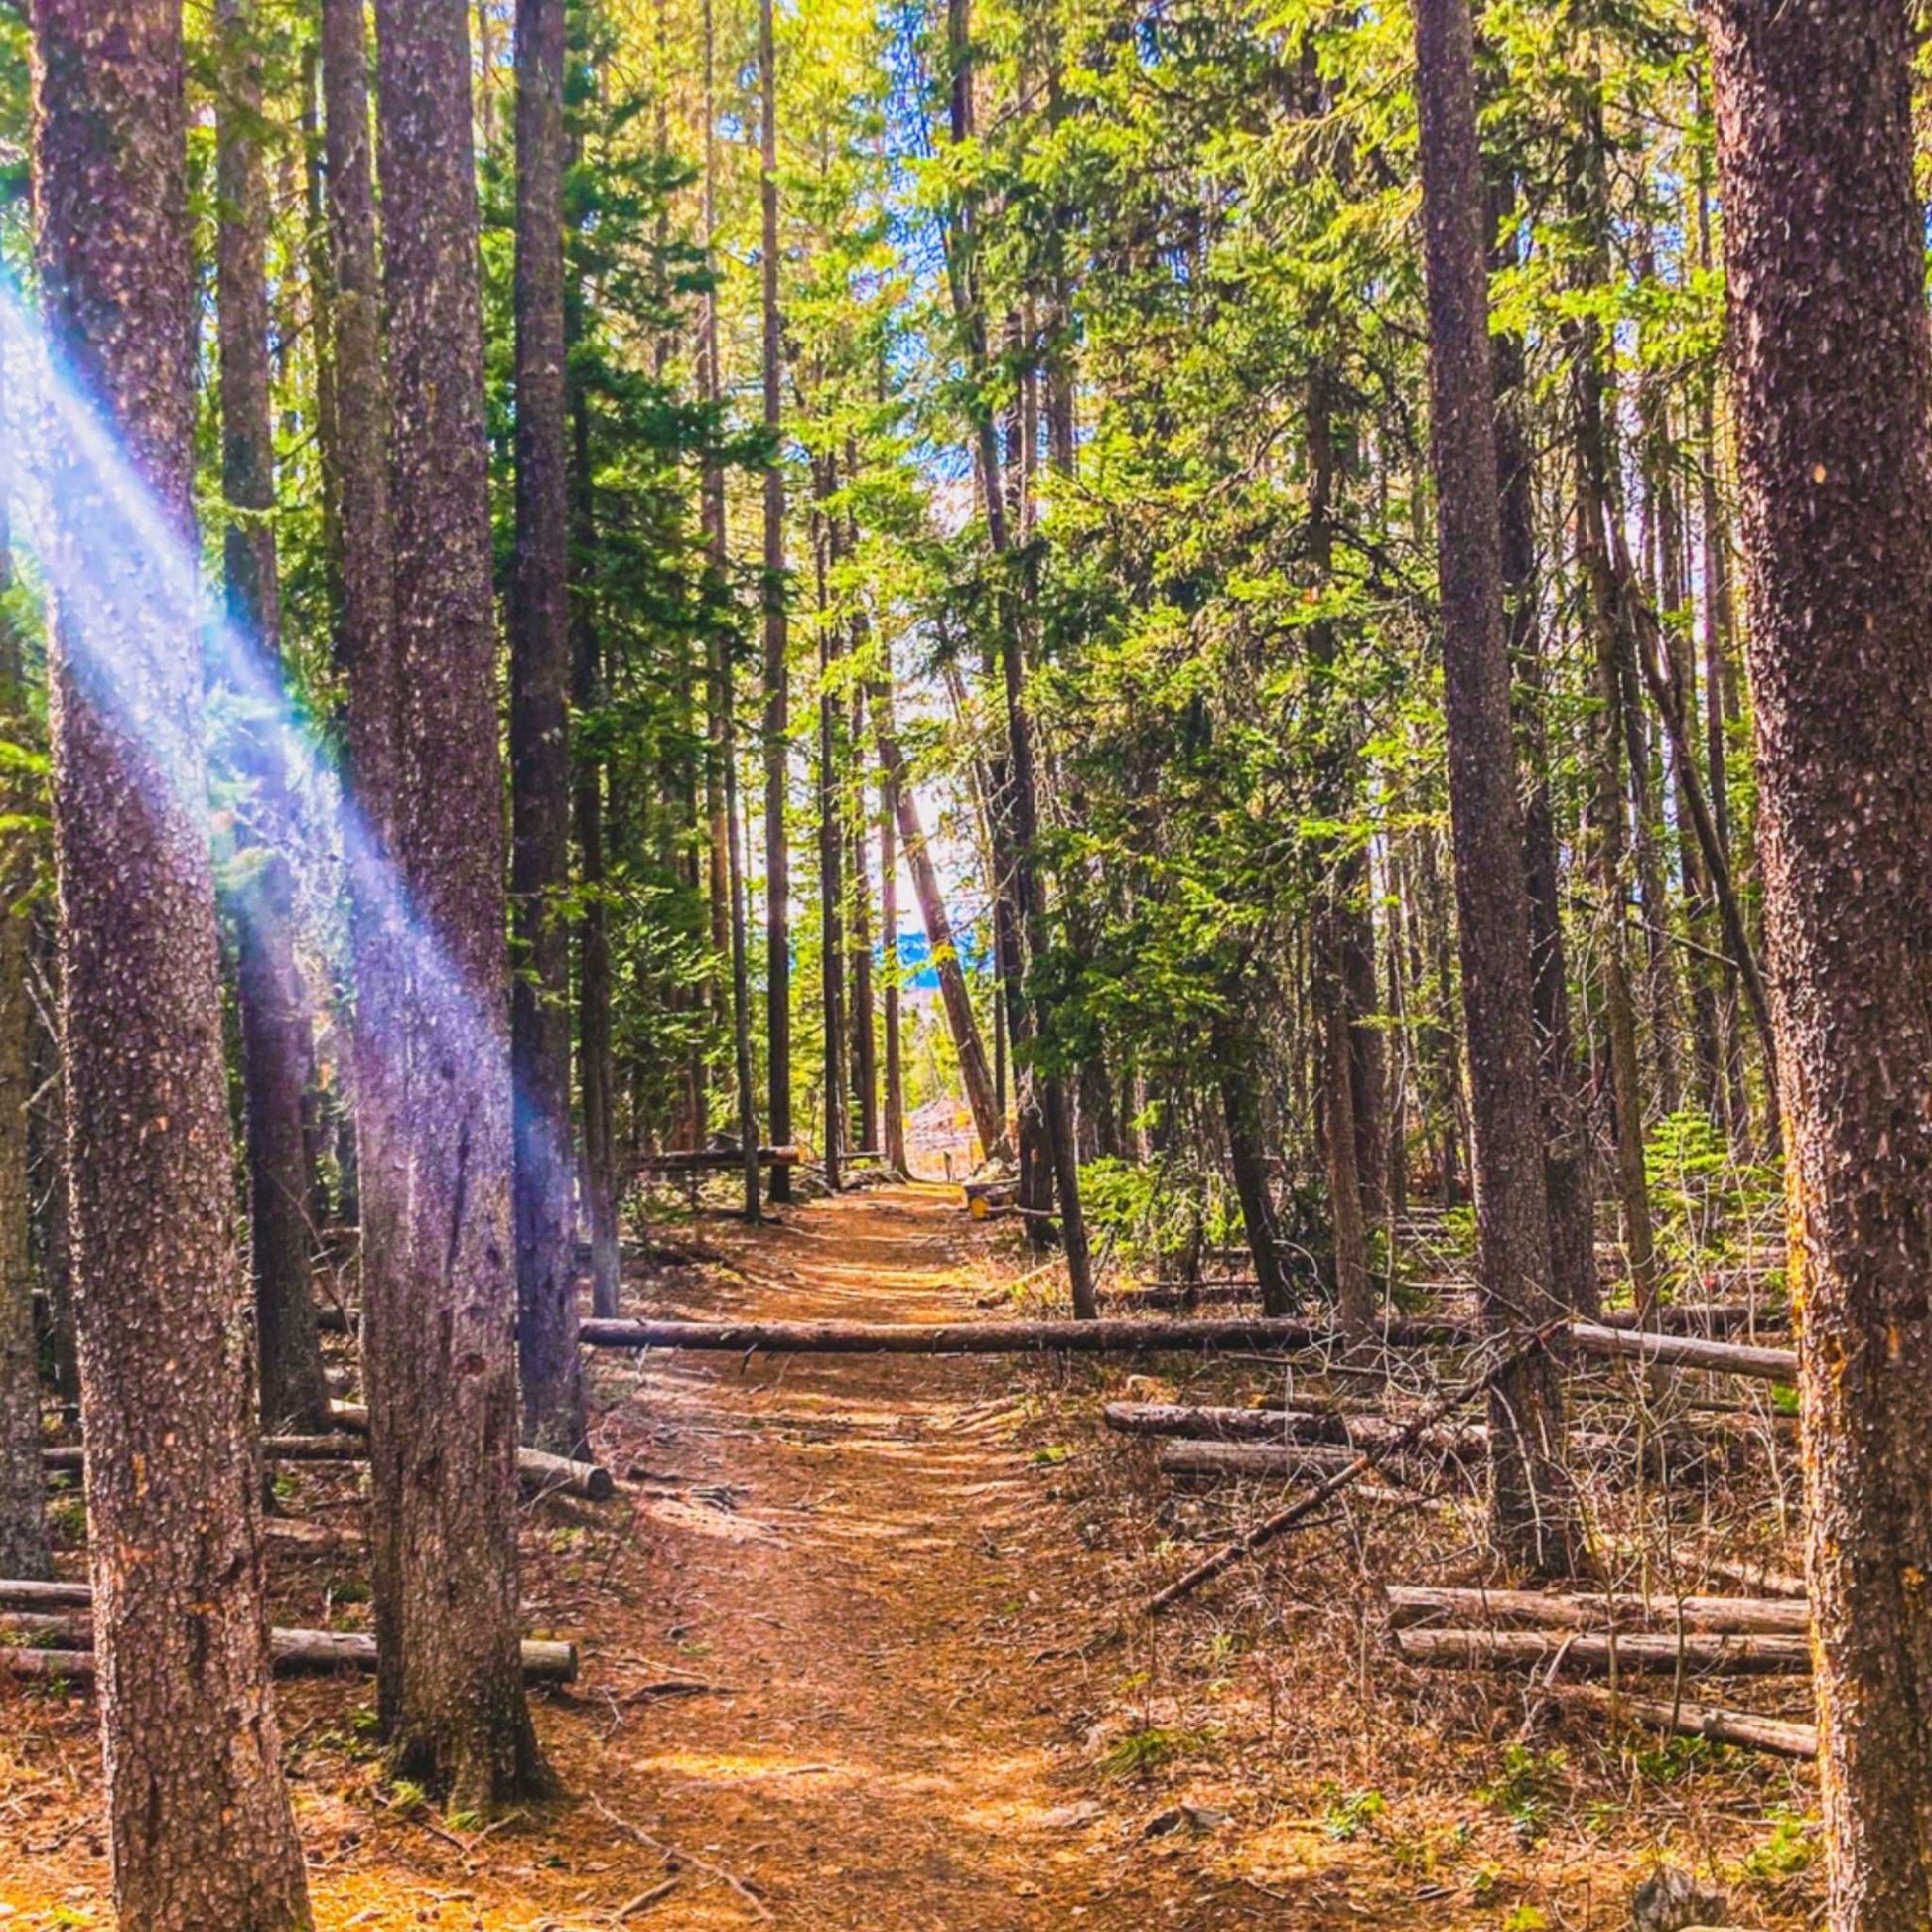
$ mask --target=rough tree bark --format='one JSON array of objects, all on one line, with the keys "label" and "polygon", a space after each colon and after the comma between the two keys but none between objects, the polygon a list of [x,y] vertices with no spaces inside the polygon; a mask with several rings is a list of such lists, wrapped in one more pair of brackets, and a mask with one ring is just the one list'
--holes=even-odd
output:
[{"label": "rough tree bark", "polygon": [[125,454],[163,528],[158,540],[120,479],[91,466],[73,436],[49,436],[46,483],[56,514],[45,555],[54,600],[52,729],[69,1094],[68,1120],[92,1586],[115,1904],[125,1932],[279,1932],[312,1924],[269,1685],[244,1268],[235,1225],[212,872],[208,853],[194,565],[194,399],[182,16],[171,0],[38,0],[34,10],[40,268],[52,347]]},{"label": "rough tree bark", "polygon": [[567,1456],[580,1452],[585,1437],[584,1377],[578,1340],[571,1189],[570,931],[561,904],[570,883],[572,782],[567,703],[572,674],[564,239],[565,0],[520,0],[516,12],[515,549],[510,618],[511,904],[515,958],[511,1002],[518,1356],[525,1442]]},{"label": "rough tree bark", "polygon": [[[262,1419],[268,1430],[320,1422],[328,1397],[315,1322],[309,1210],[312,1191],[303,1097],[314,1054],[310,1024],[294,954],[293,878],[287,851],[290,817],[279,715],[261,716],[250,692],[248,711],[236,734],[236,764],[247,790],[238,840],[246,875],[233,897],[237,918],[236,985],[241,1025],[248,1197]],[[220,0],[216,12],[220,72],[217,106],[217,297],[222,486],[231,514],[223,547],[227,618],[239,650],[271,690],[280,690],[281,590],[274,528],[275,481],[268,355],[270,328],[267,282],[268,193],[260,146],[262,88],[259,15],[251,0]]]},{"label": "rough tree bark", "polygon": [[396,1241],[389,1255],[365,1256],[362,1334],[371,1441],[371,1572],[379,1648],[378,1705],[399,1770],[469,1810],[484,1811],[547,1782],[524,1696],[518,1660],[515,1449],[517,1439],[502,774],[496,720],[476,189],[472,151],[469,37],[464,0],[379,0],[380,141],[393,420],[395,778],[392,837],[410,924],[394,954],[402,972],[377,989],[374,1016],[390,1065],[377,1132],[392,1139],[382,1161],[405,1178],[404,1198],[383,1216]]},{"label": "rough tree bark", "polygon": [[1932,1316],[1925,1292],[1932,1256],[1932,708],[1926,701],[1925,639],[1932,630],[1932,346],[1923,300],[1923,212],[1914,181],[1914,10],[1902,0],[1791,0],[1779,7],[1716,0],[1706,10],[1715,78],[1756,733],[1767,932],[1787,1136],[1793,1258],[1803,1307],[1799,1359],[1831,1925],[1844,1932],[1919,1932],[1932,1917],[1932,1626],[1923,1597],[1932,1567]]},{"label": "rough tree bark", "polygon": [[[1510,712],[1510,675],[1504,616],[1482,196],[1468,0],[1418,0],[1416,19],[1432,412],[1450,797],[1484,1318],[1513,1339],[1555,1317],[1531,976],[1530,933]],[[1514,1566],[1529,1574],[1555,1574],[1571,1567],[1577,1527],[1562,1459],[1563,1392],[1556,1362],[1541,1350],[1526,1354],[1491,1390],[1491,1515],[1497,1546]]]},{"label": "rough tree bark", "polygon": [[[51,1575],[44,1509],[39,1369],[33,1307],[34,1275],[30,1243],[29,1108],[35,1088],[35,1019],[29,985],[34,919],[25,901],[37,871],[34,839],[20,826],[0,836],[0,1571],[11,1578],[44,1579]],[[5,602],[13,581],[9,492],[0,475],[0,735],[17,744],[29,741],[21,639]],[[10,770],[0,774],[0,811],[23,818],[41,808],[33,786]],[[0,444],[10,444],[22,431],[0,386]]]},{"label": "rough tree bark", "polygon": [[[780,308],[775,57],[773,0],[760,0],[759,21],[763,422],[769,441],[763,480],[763,529],[764,825],[766,876],[768,1130],[774,1146],[791,1142],[791,1011],[787,806],[788,742],[788,633],[785,571],[785,483],[778,444],[782,415],[782,348]],[[791,1199],[790,1172],[774,1167],[770,1181],[771,1199],[781,1202]]]}]

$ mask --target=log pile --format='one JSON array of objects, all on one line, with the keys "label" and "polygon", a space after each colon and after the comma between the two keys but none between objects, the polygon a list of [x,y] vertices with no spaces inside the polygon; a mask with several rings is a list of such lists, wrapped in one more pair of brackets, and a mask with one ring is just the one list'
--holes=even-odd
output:
[{"label": "log pile", "polygon": [[[1812,1725],[1684,1699],[1629,1696],[1616,1681],[1625,1677],[1755,1674],[1800,1677],[1811,1670],[1806,1604],[1777,1597],[1646,1596],[1629,1593],[1576,1593],[1391,1585],[1384,1591],[1395,1650],[1416,1667],[1465,1669],[1528,1668],[1553,1695],[1676,1733],[1796,1757],[1816,1755],[1816,1731]],[[1610,1687],[1557,1682],[1562,1675],[1611,1676]]]}]

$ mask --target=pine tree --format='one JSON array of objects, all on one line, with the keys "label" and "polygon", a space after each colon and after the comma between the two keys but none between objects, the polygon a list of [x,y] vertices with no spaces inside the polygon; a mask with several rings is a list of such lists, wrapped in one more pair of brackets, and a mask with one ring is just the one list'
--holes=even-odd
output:
[{"label": "pine tree", "polygon": [[71,1189],[95,1646],[117,1919],[126,1932],[280,1932],[312,1923],[269,1687],[244,1274],[234,1211],[212,874],[207,839],[199,647],[192,594],[194,404],[181,10],[164,0],[41,0],[36,9],[40,267],[53,349],[125,454],[131,474],[94,464],[76,435],[52,441],[46,483],[58,516],[47,558],[53,598],[54,776]]},{"label": "pine tree", "polygon": [[1804,1316],[1798,1342],[1831,1925],[1839,1932],[1914,1932],[1932,1919],[1932,1781],[1920,1717],[1932,1692],[1932,1633],[1922,1582],[1932,1571],[1932,1446],[1923,1423],[1932,1399],[1932,1330],[1924,1287],[1932,1265],[1932,959],[1927,871],[1932,839],[1932,707],[1926,702],[1925,638],[1932,629],[1932,345],[1924,307],[1922,207],[1914,176],[1915,16],[1903,0],[1794,0],[1776,10],[1725,0],[1710,9],[1738,451],[1771,968],[1789,1141],[1789,1204]]},{"label": "pine tree", "polygon": [[395,599],[390,792],[372,814],[388,826],[408,926],[385,941],[375,1047],[389,1058],[375,1134],[377,1163],[405,1181],[400,1203],[384,1206],[385,1252],[364,1259],[362,1337],[370,1422],[372,1582],[379,1651],[378,1704],[398,1770],[468,1810],[485,1811],[547,1783],[522,1687],[518,1643],[514,1263],[502,774],[497,731],[469,35],[464,0],[384,0],[378,5],[380,161],[391,382]]},{"label": "pine tree", "polygon": [[564,274],[565,0],[519,0],[516,18],[516,546],[510,616],[511,904],[516,945],[511,1014],[515,1120],[515,1208],[519,1358],[526,1441],[566,1455],[581,1449],[586,1430],[571,1222],[569,935],[561,904],[569,884],[572,793],[568,710],[572,663],[568,574],[569,497]]}]

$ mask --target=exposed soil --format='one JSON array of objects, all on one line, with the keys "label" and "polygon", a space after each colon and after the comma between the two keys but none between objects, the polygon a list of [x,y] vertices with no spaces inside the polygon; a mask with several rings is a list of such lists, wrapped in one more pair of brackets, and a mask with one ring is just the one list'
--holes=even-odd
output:
[{"label": "exposed soil", "polygon": [[[781,1359],[690,1355],[597,1362],[598,1452],[623,1482],[612,1504],[541,1503],[524,1539],[529,1629],[577,1637],[585,1664],[574,1688],[536,1697],[542,1738],[572,1798],[482,1832],[383,1783],[360,1681],[289,1682],[281,1691],[294,1786],[321,1926],[510,1928],[782,1926],[860,1932],[1392,1925],[1532,1928],[1627,1924],[1627,1887],[1657,1852],[1731,1876],[1786,1807],[1791,1869],[1746,1882],[1742,1923],[1772,1923],[1807,1903],[1809,1772],[1748,1758],[1622,1746],[1470,1678],[1428,1686],[1382,1659],[1363,1579],[1400,1558],[1414,1526],[1343,1516],[1154,1638],[1129,1607],[1188,1544],[1254,1500],[1176,1501],[1150,1477],[1147,1448],[1097,1437],[1092,1396],[1103,1388],[1173,1389],[1113,1365],[855,1356]],[[1029,1270],[1006,1233],[970,1223],[950,1188],[896,1185],[802,1207],[760,1230],[713,1218],[674,1236],[696,1259],[628,1286],[630,1305],[699,1315],[962,1319]],[[0,1921],[33,1927],[108,1923],[91,1704],[0,1683]],[[365,1615],[356,1560],[274,1550],[279,1620],[350,1623]],[[295,1500],[314,1519],[353,1525],[352,1477],[305,1467]]]}]

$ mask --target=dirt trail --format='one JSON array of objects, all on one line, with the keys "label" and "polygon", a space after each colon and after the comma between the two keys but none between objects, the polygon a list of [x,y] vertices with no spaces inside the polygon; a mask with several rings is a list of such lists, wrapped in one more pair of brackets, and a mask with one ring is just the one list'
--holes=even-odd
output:
[{"label": "dirt trail", "polygon": [[[586,1697],[612,1692],[624,1722],[567,1774],[579,1791],[597,1786],[609,1811],[681,1843],[757,1886],[778,1923],[807,1927],[988,1932],[1051,1927],[1261,1923],[1266,1899],[1231,1891],[1137,1850],[1081,1743],[1092,1717],[1078,1643],[1096,1634],[1088,1555],[1047,1493],[1051,1474],[1009,1441],[1017,1406],[1011,1365],[986,1361],[685,1356],[651,1361],[635,1393],[605,1424],[604,1449],[686,1485],[717,1485],[712,1503],[659,1497],[612,1577],[636,1595],[633,1627],[587,1633]],[[953,1190],[898,1186],[813,1206],[752,1239],[724,1237],[735,1257],[678,1302],[690,1313],[933,1320],[967,1315],[990,1279]],[[625,1688],[666,1664],[741,1691],[622,1705]],[[745,1897],[712,1879],[666,1918],[693,1928],[755,1917]],[[607,1364],[599,1388],[608,1400],[626,1371]]]},{"label": "dirt trail", "polygon": [[[624,1482],[612,1503],[542,1502],[523,1534],[525,1627],[577,1638],[584,1661],[576,1686],[535,1696],[539,1731],[568,1797],[481,1830],[385,1779],[366,1679],[283,1680],[278,1687],[289,1773],[321,1932],[584,1932],[616,1926],[686,1932],[767,1923],[826,1932],[1033,1932],[1278,1924],[1280,1904],[1210,1867],[1213,1833],[1143,1834],[1168,1798],[1157,1783],[1106,1778],[1095,1765],[1133,1660],[1117,1642],[1098,1555],[1086,1548],[1032,1411],[1050,1368],[998,1360],[692,1356],[603,1357],[594,1364],[597,1453]],[[790,1210],[777,1226],[700,1222],[701,1264],[625,1284],[626,1308],[704,1315],[960,1319],[1016,1271],[946,1187],[897,1185]],[[89,1698],[0,1680],[0,1925],[8,1932],[110,1926],[95,1709]],[[367,1627],[355,1474],[307,1464],[293,1474],[292,1508],[348,1534],[333,1556],[271,1547],[271,1594],[279,1622]],[[79,1566],[77,1500],[64,1502],[69,1570]]]}]

